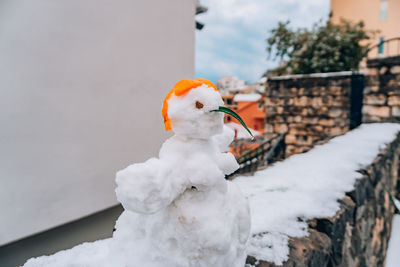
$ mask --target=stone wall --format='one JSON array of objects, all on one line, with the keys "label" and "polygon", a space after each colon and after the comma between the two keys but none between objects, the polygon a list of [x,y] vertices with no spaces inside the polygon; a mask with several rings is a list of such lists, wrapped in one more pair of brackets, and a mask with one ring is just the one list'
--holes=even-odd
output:
[{"label": "stone wall", "polygon": [[363,103],[363,122],[400,122],[400,56],[396,57],[388,58],[380,58],[368,61],[367,64],[369,72],[365,79],[366,80],[365,95]]},{"label": "stone wall", "polygon": [[304,75],[293,75],[270,78],[267,83],[265,91],[266,129],[266,134],[278,134],[283,132],[287,132],[286,139],[286,156],[307,151],[319,141],[323,141],[335,136],[343,134],[358,125],[361,119],[361,109],[362,87],[358,86],[363,84],[363,76],[349,72],[341,72],[337,73],[314,74]]},{"label": "stone wall", "polygon": [[[389,237],[391,230],[391,224],[394,211],[394,207],[386,191],[399,192],[400,186],[399,179],[400,133],[395,140],[384,149],[380,153],[370,165],[358,171],[364,176],[356,182],[353,191],[347,193],[341,201],[341,208],[333,218],[320,218],[309,221],[309,236],[304,238],[292,238],[289,243],[290,251],[289,260],[282,266],[307,266],[311,267],[334,266],[384,266]],[[276,265],[266,262],[258,261],[250,256],[246,262],[262,267],[271,267]]]}]

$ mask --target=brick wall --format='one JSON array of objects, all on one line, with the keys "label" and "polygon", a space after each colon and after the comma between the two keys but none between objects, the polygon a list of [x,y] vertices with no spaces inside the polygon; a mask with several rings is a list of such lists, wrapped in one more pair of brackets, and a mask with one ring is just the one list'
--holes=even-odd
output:
[{"label": "brick wall", "polygon": [[350,72],[341,72],[337,73],[316,74],[304,75],[293,75],[270,78],[266,84],[265,95],[266,125],[265,133],[270,134],[278,134],[284,132],[288,133],[285,140],[286,144],[286,155],[304,152],[313,147],[316,143],[344,133],[358,124],[360,120],[361,102],[362,92],[354,85],[360,85],[363,81],[362,75],[357,75]]},{"label": "brick wall", "polygon": [[[378,267],[384,265],[388,243],[391,231],[391,223],[395,208],[391,202],[385,189],[395,192],[399,192],[400,186],[399,178],[400,134],[396,139],[384,149],[380,153],[370,165],[358,171],[364,176],[356,182],[353,191],[347,193],[341,201],[341,208],[334,217],[316,219],[309,221],[309,236],[302,238],[291,238],[289,242],[290,251],[289,260],[282,265],[284,266],[374,266]],[[275,267],[275,265],[268,262],[258,261],[252,257],[248,257],[247,262],[260,267]]]},{"label": "brick wall", "polygon": [[366,79],[366,84],[364,92],[364,98],[362,111],[363,115],[363,122],[400,122],[400,56],[396,57],[375,59],[367,62],[369,72],[365,79]]}]

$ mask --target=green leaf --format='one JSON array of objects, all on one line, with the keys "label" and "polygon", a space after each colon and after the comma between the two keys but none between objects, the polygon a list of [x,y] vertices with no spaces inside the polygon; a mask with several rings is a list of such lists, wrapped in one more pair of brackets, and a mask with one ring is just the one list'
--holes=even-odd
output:
[{"label": "green leaf", "polygon": [[400,201],[393,196],[389,190],[385,190],[389,193],[389,195],[397,210],[400,211]]},{"label": "green leaf", "polygon": [[232,110],[228,108],[223,106],[219,106],[218,110],[211,110],[214,112],[222,112],[232,116],[233,117],[237,120],[238,120],[251,136],[253,140],[255,138],[240,116]]}]

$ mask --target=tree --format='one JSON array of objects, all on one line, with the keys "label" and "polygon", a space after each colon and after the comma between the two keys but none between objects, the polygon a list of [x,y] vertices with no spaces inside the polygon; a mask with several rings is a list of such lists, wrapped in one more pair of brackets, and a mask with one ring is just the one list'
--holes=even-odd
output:
[{"label": "tree", "polygon": [[311,29],[301,28],[293,31],[289,26],[290,22],[279,22],[277,27],[270,31],[270,36],[267,40],[267,48],[268,58],[281,59],[281,66],[266,73],[267,76],[290,74],[302,74],[322,72],[328,72],[345,71],[357,69],[360,61],[366,54],[369,44],[367,41],[373,36],[374,32],[366,30],[362,21],[355,24],[343,19],[339,24],[332,24],[329,20],[325,23],[320,22],[315,24]]}]

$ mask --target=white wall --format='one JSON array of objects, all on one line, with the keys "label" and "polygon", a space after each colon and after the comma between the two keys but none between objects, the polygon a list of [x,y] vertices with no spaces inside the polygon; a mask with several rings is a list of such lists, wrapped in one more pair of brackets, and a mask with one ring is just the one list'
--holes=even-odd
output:
[{"label": "white wall", "polygon": [[0,209],[2,213],[0,221],[0,245],[4,244],[67,222],[117,204],[114,189],[115,172],[134,162],[141,162],[152,156],[156,156],[161,144],[168,135],[164,132],[161,114],[161,101],[175,82],[183,78],[192,78],[194,70],[194,22],[195,0],[58,0],[0,0]]}]

